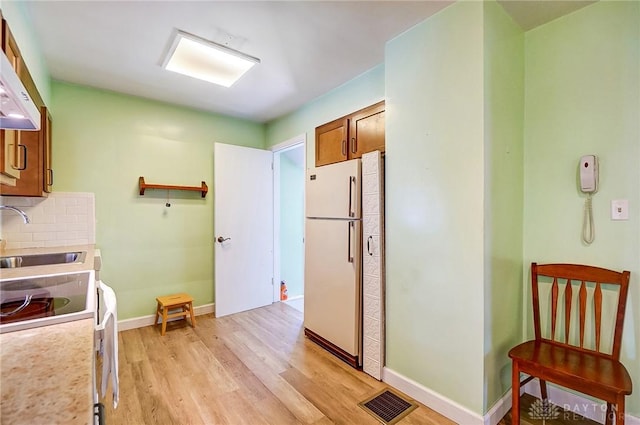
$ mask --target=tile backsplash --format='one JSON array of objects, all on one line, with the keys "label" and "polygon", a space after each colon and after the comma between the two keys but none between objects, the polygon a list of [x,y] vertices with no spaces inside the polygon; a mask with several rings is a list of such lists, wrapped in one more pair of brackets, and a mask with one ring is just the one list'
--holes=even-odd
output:
[{"label": "tile backsplash", "polygon": [[44,198],[0,196],[0,204],[14,206],[24,211],[29,216],[30,224],[25,224],[21,216],[12,211],[6,210],[0,210],[0,221],[1,225],[0,236],[6,245],[5,249],[95,244],[95,198],[93,193],[77,193],[55,192]]}]

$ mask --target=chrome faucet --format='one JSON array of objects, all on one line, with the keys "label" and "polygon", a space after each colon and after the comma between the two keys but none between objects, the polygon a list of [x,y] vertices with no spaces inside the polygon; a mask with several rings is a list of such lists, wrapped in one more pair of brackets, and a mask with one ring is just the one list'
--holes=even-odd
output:
[{"label": "chrome faucet", "polygon": [[13,211],[19,214],[23,219],[25,224],[31,223],[26,213],[22,210],[18,208],[11,206],[4,205],[0,205],[0,209],[5,209]]}]

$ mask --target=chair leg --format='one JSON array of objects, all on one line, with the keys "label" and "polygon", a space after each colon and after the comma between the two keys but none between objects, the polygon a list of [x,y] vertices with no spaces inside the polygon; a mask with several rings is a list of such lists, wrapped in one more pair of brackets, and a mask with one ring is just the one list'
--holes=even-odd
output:
[{"label": "chair leg", "polygon": [[547,400],[548,398],[547,388],[546,381],[541,379],[539,381],[540,384],[541,396],[542,401],[543,400]]},{"label": "chair leg", "polygon": [[620,396],[617,398],[617,402],[613,409],[616,419],[616,425],[624,425],[625,421],[625,400],[624,396]]},{"label": "chair leg", "polygon": [[164,336],[166,332],[166,328],[168,319],[168,308],[166,307],[164,307],[162,313],[162,319],[161,336]]},{"label": "chair leg", "polygon": [[188,303],[190,315],[191,323],[192,327],[195,327],[196,325],[195,319],[192,302]]},{"label": "chair leg", "polygon": [[512,398],[511,421],[511,425],[520,425],[520,375],[519,368],[517,362],[512,362]]},{"label": "chair leg", "polygon": [[160,307],[161,309],[159,302],[156,309],[155,321],[154,322],[154,326],[157,325],[160,312]]},{"label": "chair leg", "polygon": [[607,407],[605,419],[604,425],[612,425],[614,412],[613,411],[613,407],[612,403],[607,402]]}]

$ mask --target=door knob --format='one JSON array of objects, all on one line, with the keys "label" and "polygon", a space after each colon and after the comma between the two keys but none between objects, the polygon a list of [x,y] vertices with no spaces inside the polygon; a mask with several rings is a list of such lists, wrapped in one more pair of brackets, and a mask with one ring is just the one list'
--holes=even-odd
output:
[{"label": "door knob", "polygon": [[221,236],[220,236],[217,238],[217,242],[222,243],[225,241],[232,239],[230,238],[225,238]]}]

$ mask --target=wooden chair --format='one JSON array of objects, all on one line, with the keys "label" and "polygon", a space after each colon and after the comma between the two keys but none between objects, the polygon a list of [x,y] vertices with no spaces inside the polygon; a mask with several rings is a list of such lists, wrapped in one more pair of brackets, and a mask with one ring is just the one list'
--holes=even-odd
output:
[{"label": "wooden chair", "polygon": [[[619,272],[586,265],[562,264],[538,265],[532,262],[531,270],[534,332],[536,337],[511,349],[508,356],[512,359],[512,425],[520,425],[520,387],[535,377],[539,378],[542,398],[547,399],[546,381],[604,400],[607,404],[606,424],[610,425],[615,415],[617,425],[624,425],[625,396],[632,393],[632,383],[628,372],[619,360],[624,318],[630,275],[628,271]],[[603,316],[607,305],[618,305],[609,323]],[[541,303],[541,289],[550,291],[550,302]],[[611,323],[611,332],[603,331],[603,324]],[[601,339],[612,339],[611,344],[601,344]],[[541,323],[541,313],[546,311],[546,321]],[[530,376],[520,383],[520,373]],[[564,301],[558,302],[560,294]],[[617,304],[613,300],[617,294]],[[602,345],[610,345],[608,350]],[[578,311],[571,310],[575,306]]]}]

